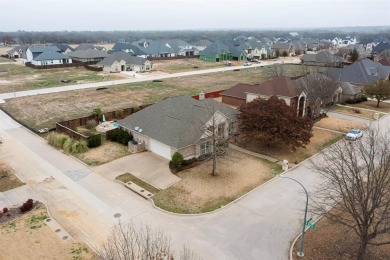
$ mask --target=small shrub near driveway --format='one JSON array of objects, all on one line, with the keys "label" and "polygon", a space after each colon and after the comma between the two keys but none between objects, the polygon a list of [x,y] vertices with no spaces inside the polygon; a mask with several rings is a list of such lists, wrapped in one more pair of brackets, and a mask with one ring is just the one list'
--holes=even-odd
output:
[{"label": "small shrub near driveway", "polygon": [[97,135],[92,135],[87,138],[87,145],[89,148],[93,148],[98,147],[102,144],[102,139],[100,134],[95,134]]},{"label": "small shrub near driveway", "polygon": [[181,153],[177,152],[175,152],[172,157],[172,160],[169,162],[176,168],[174,169],[179,170],[183,163],[184,159]]},{"label": "small shrub near driveway", "polygon": [[111,141],[127,145],[129,141],[133,139],[133,136],[127,131],[121,128],[117,128],[106,132],[106,139]]}]

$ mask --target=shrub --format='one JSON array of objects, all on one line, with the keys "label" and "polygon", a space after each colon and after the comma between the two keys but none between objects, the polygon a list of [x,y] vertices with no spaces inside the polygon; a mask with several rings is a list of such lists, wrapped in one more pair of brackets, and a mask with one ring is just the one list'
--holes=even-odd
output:
[{"label": "shrub", "polygon": [[21,213],[24,213],[32,209],[33,205],[33,201],[32,199],[28,199],[19,209],[20,209]]},{"label": "shrub", "polygon": [[116,128],[116,129],[106,132],[106,136],[107,140],[114,141],[112,142],[117,142],[122,144],[127,145],[129,141],[133,139],[133,138],[132,134],[125,130],[121,128]]},{"label": "shrub", "polygon": [[86,128],[89,129],[94,129],[97,125],[97,121],[93,119],[89,120],[86,122]]},{"label": "shrub", "polygon": [[72,153],[72,146],[75,141],[76,140],[74,140],[70,138],[68,138],[64,143],[62,149],[63,147],[64,152],[68,154]]},{"label": "shrub", "polygon": [[118,110],[116,111],[115,112],[115,118],[118,119],[122,119],[124,114],[123,110]]},{"label": "shrub", "polygon": [[86,143],[82,141],[75,141],[72,145],[71,149],[71,153],[73,154],[77,154],[86,152],[88,149],[88,148]]},{"label": "shrub", "polygon": [[4,207],[6,208],[3,208],[3,213],[7,213],[8,212],[8,208]]},{"label": "shrub", "polygon": [[98,147],[100,146],[102,141],[101,139],[101,135],[99,134],[95,135],[92,135],[87,138],[87,146],[90,148]]},{"label": "shrub", "polygon": [[184,159],[181,153],[177,152],[175,152],[172,157],[172,160],[171,161],[174,166],[176,169],[180,169],[181,165],[182,166]]},{"label": "shrub", "polygon": [[135,113],[141,110],[140,107],[133,107],[132,110],[133,113]]},{"label": "shrub", "polygon": [[52,133],[48,135],[48,143],[53,146],[57,148],[58,148],[62,149],[65,142],[71,138],[64,134],[62,134]]}]

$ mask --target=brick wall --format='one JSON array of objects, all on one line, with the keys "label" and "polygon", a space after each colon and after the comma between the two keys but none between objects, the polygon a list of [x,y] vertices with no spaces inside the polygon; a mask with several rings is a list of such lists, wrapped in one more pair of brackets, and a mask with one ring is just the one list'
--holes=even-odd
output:
[{"label": "brick wall", "polygon": [[226,96],[222,95],[222,103],[223,103],[234,106],[238,107],[246,103],[246,100],[245,99],[235,98],[237,97]]}]

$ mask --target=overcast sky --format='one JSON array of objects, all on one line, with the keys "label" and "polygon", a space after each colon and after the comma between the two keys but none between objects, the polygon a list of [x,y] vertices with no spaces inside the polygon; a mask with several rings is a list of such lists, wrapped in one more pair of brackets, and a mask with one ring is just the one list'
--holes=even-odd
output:
[{"label": "overcast sky", "polygon": [[390,25],[390,0],[233,0],[104,0],[0,0],[0,31],[13,31],[20,30],[33,31],[92,30],[172,30],[195,29],[246,29],[328,27],[357,26],[369,26]]}]

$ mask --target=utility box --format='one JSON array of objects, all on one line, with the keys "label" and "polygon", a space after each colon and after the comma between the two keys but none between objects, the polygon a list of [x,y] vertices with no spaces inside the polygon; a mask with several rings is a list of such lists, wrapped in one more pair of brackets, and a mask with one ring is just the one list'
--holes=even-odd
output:
[{"label": "utility box", "polygon": [[288,164],[288,160],[283,160],[282,168],[284,171],[288,170],[289,166]]},{"label": "utility box", "polygon": [[374,119],[377,120],[379,119],[379,114],[380,113],[376,112],[374,114]]}]

